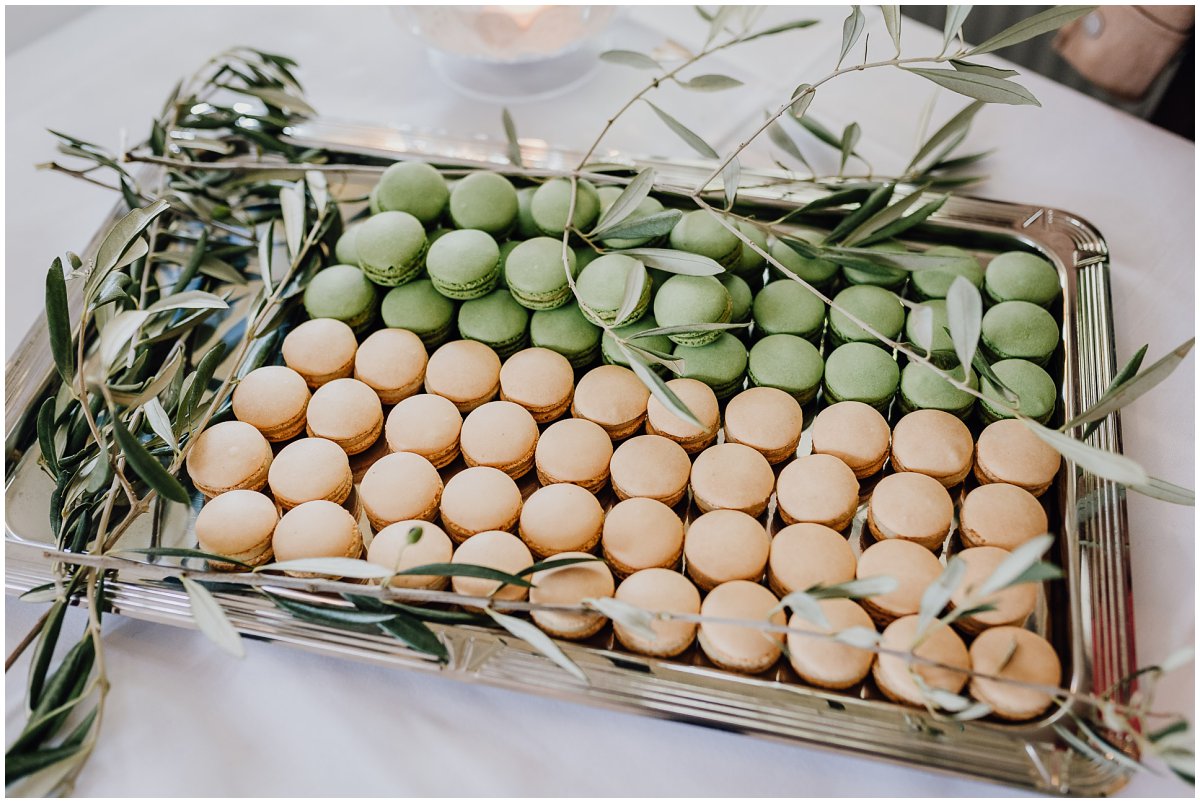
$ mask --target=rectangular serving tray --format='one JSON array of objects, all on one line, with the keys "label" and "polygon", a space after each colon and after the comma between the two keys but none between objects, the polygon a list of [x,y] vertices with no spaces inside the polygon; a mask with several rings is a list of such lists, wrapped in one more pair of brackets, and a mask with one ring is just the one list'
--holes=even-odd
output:
[{"label": "rectangular serving tray", "polygon": [[[230,590],[215,594],[242,634],[330,655],[436,673],[455,678],[754,735],[836,749],[1052,793],[1089,795],[1113,793],[1127,781],[1129,772],[1116,762],[1097,763],[1068,748],[1052,727],[1066,715],[1061,711],[1030,723],[952,722],[869,695],[828,692],[769,676],[740,676],[697,662],[658,660],[610,649],[611,640],[561,646],[588,676],[588,685],[576,680],[524,643],[493,629],[433,624],[447,645],[451,660],[443,665],[387,636],[351,632],[291,618],[260,595]],[[1068,459],[1050,496],[1058,515],[1058,560],[1067,576],[1041,596],[1033,626],[1053,641],[1063,660],[1065,687],[1080,692],[1103,693],[1135,667],[1127,514],[1121,487],[1082,472]],[[954,196],[922,227],[917,239],[989,252],[1019,248],[1037,251],[1056,265],[1062,284],[1063,346],[1054,364],[1061,372],[1059,412],[1069,418],[1098,400],[1115,372],[1107,246],[1087,221],[1058,209]],[[382,160],[418,159],[446,167],[509,166],[504,145],[485,139],[317,119],[290,128],[291,140],[376,165]],[[94,563],[102,558],[56,552],[46,521],[52,484],[35,466],[36,449],[21,456],[6,445],[5,593],[15,596],[53,579],[54,562]],[[164,581],[173,569],[152,564],[124,567],[106,587],[112,610],[125,616],[193,628],[188,598],[178,584]],[[10,438],[22,429],[54,372],[43,318],[39,318],[6,366],[6,432]],[[814,199],[819,192],[780,171],[743,171],[738,203],[786,211]],[[658,189],[686,194],[712,170],[706,163],[629,157],[610,152],[598,160],[656,169]],[[174,521],[148,520],[131,529],[121,545],[193,545],[189,516]],[[572,168],[579,156],[534,142],[521,143],[525,172],[542,175]],[[328,594],[356,587],[330,580],[280,581],[293,594]],[[1093,439],[1102,448],[1121,450],[1119,414],[1107,417]]]}]

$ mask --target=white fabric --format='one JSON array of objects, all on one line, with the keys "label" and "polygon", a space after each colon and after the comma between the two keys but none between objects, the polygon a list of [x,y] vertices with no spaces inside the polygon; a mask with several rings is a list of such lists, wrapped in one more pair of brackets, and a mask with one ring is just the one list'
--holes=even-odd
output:
[{"label": "white fabric", "polygon": [[[337,660],[250,642],[244,662],[228,658],[197,633],[112,617],[106,653],[113,684],[99,747],[76,790],[83,795],[892,795],[997,795],[1011,790],[909,768]],[[56,253],[80,249],[114,200],[108,192],[61,176],[35,172],[32,164],[55,158],[49,127],[116,147],[123,127],[130,142],[139,140],[175,80],[221,48],[242,42],[298,57],[313,103],[327,115],[501,136],[499,105],[462,100],[431,75],[421,49],[384,8],[223,7],[102,7],[7,58],[6,353],[10,354],[41,308],[44,270]],[[1154,360],[1194,333],[1194,145],[1033,74],[1021,77],[1045,108],[990,106],[979,115],[969,149],[1000,148],[982,167],[993,176],[976,194],[1064,208],[1088,218],[1109,239],[1119,362],[1145,342]],[[821,26],[727,51],[697,72],[731,72],[749,86],[715,95],[666,89],[654,98],[724,151],[736,144],[799,83],[825,75],[836,60],[844,9],[774,9],[759,22],[763,26],[802,16],[822,18]],[[1129,502],[1138,647],[1144,665],[1194,640],[1194,511],[1131,495]],[[881,172],[901,168],[918,137],[917,121],[934,88],[918,77],[887,69],[845,76],[820,89],[812,113],[834,128],[856,119],[864,128],[863,150]],[[1194,483],[1194,361],[1190,357],[1176,375],[1123,413],[1126,451],[1156,476],[1191,487]],[[562,146],[583,146],[648,73],[604,64],[587,84],[561,98],[510,105],[521,134]],[[695,45],[705,27],[689,7],[629,10],[613,31],[619,47],[650,50],[668,37]],[[657,154],[691,156],[682,144],[641,107],[615,128],[605,146]],[[1195,683],[1186,669],[1161,683],[1158,710],[1193,712]],[[6,645],[10,650],[40,612],[40,607],[7,601]],[[8,742],[20,720],[25,662],[6,677]],[[904,52],[918,55],[939,49],[941,34],[905,20]],[[1124,793],[1188,795],[1182,783],[1143,774]],[[893,50],[877,15],[870,20],[872,59],[888,58]],[[962,99],[942,92],[929,130],[963,106]],[[765,147],[745,163],[769,164]]]}]

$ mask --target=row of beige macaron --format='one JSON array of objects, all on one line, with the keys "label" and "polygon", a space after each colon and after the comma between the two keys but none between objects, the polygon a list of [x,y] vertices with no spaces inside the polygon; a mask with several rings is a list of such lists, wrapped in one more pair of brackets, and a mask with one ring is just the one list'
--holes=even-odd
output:
[{"label": "row of beige macaron", "polygon": [[[933,490],[960,483],[973,465],[970,432],[954,417],[926,411],[903,418],[893,435],[882,416],[866,405],[848,402],[825,409],[813,424],[814,455],[789,462],[776,480],[770,466],[794,456],[802,427],[801,409],[789,395],[766,387],[745,391],[727,405],[722,444],[715,444],[721,415],[711,390],[695,380],[675,380],[676,390],[706,426],[699,430],[657,405],[631,371],[612,365],[592,370],[574,387],[571,365],[556,353],[530,348],[502,364],[488,347],[469,341],[450,342],[428,359],[418,338],[402,330],[377,331],[359,346],[348,326],[319,319],[297,327],[284,342],[284,366],[261,368],[241,380],[232,400],[237,419],[204,432],[188,460],[195,485],[213,500],[201,512],[196,529],[202,548],[249,563],[319,556],[360,556],[364,545],[352,514],[344,508],[354,483],[347,456],[368,449],[385,428],[382,404],[395,404],[385,421],[388,454],[365,473],[357,496],[375,534],[367,560],[401,568],[451,560],[516,572],[539,557],[586,554],[600,543],[608,567],[580,564],[536,576],[531,600],[558,603],[614,594],[612,572],[624,580],[616,595],[643,607],[722,617],[767,618],[780,594],[876,574],[902,574],[907,586],[873,601],[826,600],[832,626],[895,625],[915,612],[915,602],[942,567],[929,549],[940,545],[951,524],[929,523],[942,508]],[[808,682],[837,689],[858,683],[870,668],[872,653],[839,645],[788,649],[793,667]],[[741,671],[762,672],[779,658],[779,645],[745,629],[700,626],[700,645],[716,665]],[[1014,458],[1012,438],[998,432],[994,451],[983,437],[975,470],[981,481],[1012,478],[1042,492],[1057,468],[1057,454],[1048,479]],[[868,523],[879,541],[857,560],[841,533],[858,507],[858,480],[878,472],[889,457],[897,470],[876,485]],[[683,622],[658,622],[663,637],[651,644],[616,623],[615,636],[630,650],[657,655],[675,655],[691,646],[697,626]],[[585,639],[604,626],[603,616],[534,612],[535,622],[556,636]],[[977,574],[1006,554],[986,541],[1012,529],[992,522],[976,531],[981,545],[963,551]],[[992,616],[962,619],[968,633],[1023,618],[1024,601],[1011,601]],[[876,678],[889,697],[919,704],[920,692],[904,671],[891,681]],[[773,490],[786,527],[771,538],[759,519]],[[251,520],[261,521],[259,533],[279,515],[266,548],[234,537]],[[673,509],[690,487],[700,514],[686,531]],[[513,481],[536,465],[541,486],[525,502]],[[454,577],[454,591],[476,595],[492,593],[494,583]],[[606,515],[592,493],[610,482],[620,502]],[[468,467],[443,484],[438,470],[461,454]],[[412,523],[437,520],[446,530],[425,523],[420,541],[406,545]],[[409,576],[395,580],[414,587],[437,586],[440,578]],[[290,442],[274,457],[267,441],[288,441],[304,429],[310,437]],[[984,526],[995,504],[966,505],[964,515],[978,506]],[[1023,524],[1030,537],[1045,530],[1045,513],[1039,526]],[[524,589],[509,586],[501,594],[524,597]],[[688,576],[674,572],[682,554]],[[570,410],[574,416],[537,430]],[[927,640],[930,649],[955,635]],[[274,500],[253,491],[268,485]],[[757,584],[765,570],[771,591]],[[696,586],[708,592],[702,607]]]}]

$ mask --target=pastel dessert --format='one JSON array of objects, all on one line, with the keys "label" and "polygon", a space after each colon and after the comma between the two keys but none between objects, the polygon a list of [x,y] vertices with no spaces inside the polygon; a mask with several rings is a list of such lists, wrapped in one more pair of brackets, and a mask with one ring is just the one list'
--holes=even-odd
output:
[{"label": "pastel dessert", "polygon": [[444,210],[449,197],[449,191],[446,181],[438,170],[427,163],[411,161],[393,163],[382,174],[372,194],[380,211],[399,211],[411,214],[427,226],[436,222]]},{"label": "pastel dessert", "polygon": [[[997,378],[1017,396],[1016,410],[1023,415],[1043,424],[1047,423],[1054,412],[1058,395],[1058,387],[1053,378],[1041,367],[1029,361],[1020,359],[1007,359],[996,363],[991,367]],[[998,388],[994,387],[985,377],[980,384],[984,399],[979,402],[983,418],[986,424],[1005,418],[1015,418],[1012,406]]]},{"label": "pastel dessert", "polygon": [[1012,550],[1029,540],[1049,531],[1048,517],[1045,510],[1033,495],[1019,487],[1002,483],[991,483],[974,488],[963,500],[959,514],[959,531],[964,544],[971,547],[992,546]]},{"label": "pastel dessert", "polygon": [[[603,333],[601,343],[601,352],[603,360],[606,364],[630,367],[629,362],[623,350],[619,347],[614,335],[638,347],[670,357],[674,345],[667,335],[651,335],[644,337],[635,337],[638,333],[660,327],[654,315],[648,313],[635,322]],[[658,370],[660,374],[665,373],[665,369],[651,362],[651,370]]]},{"label": "pastel dessert", "polygon": [[763,576],[771,548],[771,538],[758,520],[738,510],[713,510],[693,519],[684,536],[683,552],[688,576],[703,590],[710,590],[723,583],[735,580],[749,580],[757,583]]},{"label": "pastel dessert", "polygon": [[872,476],[881,471],[888,458],[890,441],[892,433],[887,421],[879,411],[870,405],[857,401],[845,401],[833,404],[821,411],[814,420],[812,428],[813,453],[830,455],[837,458],[850,467],[855,477],[860,479]]},{"label": "pastel dessert", "polygon": [[[672,276],[661,286],[653,300],[654,317],[662,327],[690,326],[696,324],[721,324],[730,322],[732,311],[732,298],[721,282],[711,276],[693,276],[680,274]],[[710,330],[698,329],[676,332],[667,336],[675,343],[690,346],[702,346],[712,342],[722,333],[719,329]]]},{"label": "pastel dessert", "polygon": [[260,491],[267,483],[268,473],[273,457],[270,444],[257,428],[245,422],[233,420],[219,423],[208,427],[196,437],[186,457],[187,471],[195,488],[209,498],[234,490]]},{"label": "pastel dessert", "polygon": [[441,521],[446,531],[456,542],[460,542],[479,532],[490,530],[514,531],[522,506],[521,493],[513,479],[498,469],[480,466],[463,469],[447,481],[443,490],[440,508]]},{"label": "pastel dessert", "polygon": [[347,500],[353,488],[353,476],[347,454],[338,444],[323,438],[302,438],[287,445],[275,456],[268,473],[268,482],[272,496],[285,511],[309,501],[324,500],[340,505]]},{"label": "pastel dessert", "polygon": [[681,520],[670,507],[656,500],[642,497],[635,497],[619,502],[610,509],[604,519],[601,541],[604,557],[617,576],[622,577],[651,568],[671,569],[677,565],[682,554],[684,539],[684,528]]},{"label": "pastel dessert", "polygon": [[535,237],[519,244],[511,250],[504,264],[505,283],[517,303],[531,310],[555,309],[571,301],[573,297],[568,281],[567,269],[574,275],[576,258],[573,251],[567,249],[567,267],[563,261],[563,248],[561,240],[548,237]]},{"label": "pastel dessert", "polygon": [[578,305],[572,302],[553,310],[540,310],[533,313],[530,320],[530,339],[533,346],[549,349],[566,357],[574,368],[581,369],[594,362],[600,347],[602,330],[587,319]]},{"label": "pastel dessert", "polygon": [[724,509],[740,511],[754,517],[761,515],[765,509],[775,484],[775,476],[766,458],[753,448],[737,443],[726,443],[709,447],[696,457],[693,464],[690,483],[693,501],[702,512]]},{"label": "pastel dessert", "polygon": [[463,458],[468,466],[488,466],[499,469],[515,479],[525,475],[533,466],[535,449],[538,436],[538,427],[531,414],[518,404],[506,401],[493,401],[479,406],[464,418],[460,435],[460,446]]},{"label": "pastel dessert", "polygon": [[966,565],[966,570],[960,583],[950,599],[950,608],[960,608],[969,605],[990,605],[994,609],[960,617],[954,624],[965,633],[977,634],[988,628],[1003,625],[1022,625],[1034,610],[1037,600],[1038,585],[1034,583],[1023,583],[1015,585],[981,599],[975,594],[975,590],[990,577],[1010,553],[1006,550],[996,547],[973,547],[962,550],[955,556]]},{"label": "pastel dessert", "polygon": [[350,455],[359,454],[374,444],[382,432],[384,421],[382,408],[379,397],[372,388],[359,380],[346,378],[334,380],[322,386],[315,391],[308,406],[306,432],[311,437],[325,438],[334,442]]},{"label": "pastel dessert", "polygon": [[387,455],[374,462],[363,476],[359,490],[359,500],[373,530],[377,533],[389,525],[402,521],[421,520],[431,522],[437,518],[444,484],[437,470],[425,457],[410,452],[396,452]]},{"label": "pastel dessert", "polygon": [[[728,272],[717,277],[731,298],[731,308],[730,321],[734,323],[747,323],[751,321],[753,300],[753,293],[747,282],[736,274]],[[747,329],[733,330],[740,335],[745,334]]]},{"label": "pastel dessert", "polygon": [[540,559],[564,552],[588,552],[600,541],[605,512],[594,495],[582,487],[565,483],[557,483],[539,488],[526,500],[520,512],[519,535],[535,556]]},{"label": "pastel dessert", "polygon": [[766,259],[762,254],[769,253],[768,237],[765,230],[759,226],[749,221],[739,220],[736,224],[739,231],[754,243],[758,250],[743,242],[739,261],[729,269],[745,279],[752,289],[761,287]]},{"label": "pastel dessert", "polygon": [[1006,301],[991,307],[983,316],[981,330],[981,342],[985,352],[994,360],[1017,358],[1024,359],[1043,365],[1048,361],[1061,339],[1059,327],[1052,315],[1045,309],[1035,304],[1023,301]]},{"label": "pastel dessert", "polygon": [[310,394],[307,384],[302,376],[290,368],[283,366],[263,366],[250,372],[239,381],[232,395],[232,408],[236,419],[254,426],[268,441],[275,442],[288,440],[303,432]]},{"label": "pastel dessert", "polygon": [[427,393],[443,396],[452,401],[460,413],[467,413],[479,406],[496,398],[499,391],[499,376],[502,362],[494,350],[486,344],[472,340],[460,340],[447,343],[437,349],[430,357],[426,368],[425,389]]},{"label": "pastel dessert", "polygon": [[1049,490],[1061,465],[1062,459],[1058,451],[1041,439],[1024,423],[1016,419],[1004,419],[993,423],[984,428],[975,446],[974,474],[979,483],[1005,483],[1022,488],[1037,497]]},{"label": "pastel dessert", "polygon": [[1032,686],[1057,687],[1063,682],[1061,662],[1053,646],[1039,635],[1019,627],[994,627],[982,633],[972,642],[969,653],[971,664],[977,675],[971,678],[969,692],[971,697],[992,707],[992,715],[1004,720],[1019,721],[1031,719],[1045,712],[1054,701],[1050,694]]},{"label": "pastel dessert", "polygon": [[518,211],[518,199],[516,189],[505,176],[489,171],[478,171],[467,175],[456,182],[449,192],[449,215],[459,230],[480,230],[494,236],[501,236],[510,231],[516,222]]},{"label": "pastel dessert", "polygon": [[[940,352],[953,353],[954,348],[953,341],[948,332],[949,322],[946,301],[942,299],[935,299],[924,302],[910,310],[904,326],[905,339],[916,346],[921,353]],[[914,313],[918,307],[927,308],[929,312],[930,329],[923,332],[918,324],[920,317]],[[961,369],[958,374],[961,378]]]},{"label": "pastel dessert", "polygon": [[435,241],[429,248],[426,258],[427,271],[434,288],[446,298],[463,301],[479,298],[488,294],[496,287],[500,271],[500,252],[496,240],[487,232],[475,229],[463,229],[449,232]]},{"label": "pastel dessert", "polygon": [[[907,280],[908,272],[903,269],[880,265],[869,268],[843,266],[842,271],[843,277],[849,285],[874,285],[899,292]],[[865,247],[868,250],[895,253],[905,253],[909,250],[902,244],[893,240],[889,240]]]},{"label": "pastel dessert", "polygon": [[317,272],[308,283],[303,296],[304,305],[310,319],[327,318],[343,322],[356,331],[364,331],[374,320],[379,304],[377,289],[360,268],[349,265],[332,265]]},{"label": "pastel dessert", "polygon": [[795,591],[805,591],[817,585],[830,586],[854,580],[856,575],[857,559],[846,538],[838,532],[823,525],[811,523],[800,523],[788,526],[779,531],[771,541],[767,572],[768,585],[781,598]]},{"label": "pastel dessert", "polygon": [[874,487],[868,505],[868,527],[877,540],[899,539],[913,542],[935,551],[942,545],[949,533],[953,522],[954,506],[950,495],[940,481],[926,475],[912,472],[900,472],[883,477]]},{"label": "pastel dessert", "polygon": [[856,574],[858,580],[881,576],[892,578],[897,581],[897,587],[890,592],[862,599],[860,603],[876,622],[886,624],[898,618],[918,613],[922,596],[929,585],[935,581],[943,570],[942,564],[931,551],[910,541],[898,540],[877,541],[859,555]]},{"label": "pastel dessert", "polygon": [[959,418],[940,410],[918,410],[903,416],[897,423],[892,434],[891,455],[892,467],[899,472],[914,472],[930,476],[948,488],[962,483],[971,470],[974,444],[970,431]]},{"label": "pastel dessert", "polygon": [[[617,320],[617,315],[621,310],[630,273],[646,272],[642,262],[633,257],[617,253],[607,253],[589,263],[580,273],[576,283],[576,293],[583,315],[598,326],[628,325],[640,319],[646,312],[650,305],[651,284],[647,275],[641,276],[642,292],[633,309],[621,320]],[[663,320],[656,314],[659,321]]]},{"label": "pastel dessert", "polygon": [[640,435],[629,439],[616,448],[610,461],[610,476],[613,489],[619,499],[625,500],[634,497],[644,497],[662,502],[668,506],[674,506],[682,499],[687,489],[691,466],[691,462],[687,454],[680,445],[664,437],[656,435]]},{"label": "pastel dessert", "polygon": [[683,377],[702,381],[712,389],[718,399],[726,399],[743,389],[748,361],[748,354],[745,346],[737,337],[723,331],[713,342],[702,346],[676,345],[672,355],[684,361]]},{"label": "pastel dessert", "polygon": [[355,357],[354,378],[362,382],[376,392],[382,404],[390,406],[419,392],[423,385],[428,358],[424,344],[419,337],[410,331],[399,329],[384,329],[375,332],[366,338],[359,347]]},{"label": "pastel dessert", "polygon": [[928,255],[954,258],[953,261],[931,268],[913,271],[910,278],[910,286],[913,293],[919,300],[944,299],[955,278],[961,275],[978,288],[982,286],[985,272],[978,259],[966,250],[954,246],[942,245],[930,248],[923,253]]},{"label": "pastel dessert", "polygon": [[[740,625],[722,624],[706,621],[700,625],[698,633],[699,644],[707,658],[718,667],[732,671],[753,674],[764,672],[777,662],[782,650],[783,635]],[[718,586],[708,593],[701,606],[701,616],[726,619],[759,620],[780,626],[787,622],[783,612],[776,610],[778,601],[768,589],[751,581],[735,580]]]},{"label": "pastel dessert", "polygon": [[343,322],[332,319],[313,319],[300,324],[290,331],[284,339],[281,350],[286,365],[301,375],[310,388],[316,388],[332,380],[351,376],[358,344],[352,329]]},{"label": "pastel dessert", "polygon": [[[826,638],[808,637],[798,633],[787,633],[788,660],[792,667],[804,681],[820,688],[831,689],[847,689],[861,682],[869,673],[875,658],[873,651],[858,648]],[[852,628],[874,628],[871,619],[861,606],[849,599],[834,598],[819,600],[818,604],[829,625],[825,627],[812,622],[800,614],[793,614],[788,626],[795,630],[807,631],[826,636]]]},{"label": "pastel dessert", "polygon": [[556,483],[568,483],[578,485],[594,493],[598,492],[608,480],[610,463],[613,453],[612,441],[602,427],[591,421],[579,418],[566,418],[552,424],[541,433],[535,452],[535,463],[539,482],[544,486]]},{"label": "pastel dessert", "polygon": [[869,325],[887,339],[896,340],[905,324],[905,310],[896,294],[884,288],[869,284],[860,284],[845,288],[833,298],[829,315],[829,329],[835,346],[851,342],[879,343],[879,338],[852,320],[851,316]]},{"label": "pastel dessert", "polygon": [[[616,599],[651,613],[699,614],[701,606],[700,596],[694,585],[685,577],[677,572],[661,568],[648,568],[630,575],[618,586],[614,595]],[[697,627],[695,622],[656,618],[650,625],[655,637],[651,639],[638,631],[628,628],[618,621],[613,622],[614,634],[618,642],[627,649],[638,654],[664,658],[677,656],[687,650],[694,641]]]},{"label": "pastel dessert", "polygon": [[573,417],[586,419],[600,425],[613,440],[620,440],[631,436],[640,429],[645,419],[650,392],[633,371],[620,366],[602,365],[591,370],[577,382],[571,408]]},{"label": "pastel dessert", "polygon": [[859,501],[859,483],[852,470],[838,458],[825,454],[814,454],[794,460],[785,466],[777,479],[776,500],[781,518],[788,524],[807,522],[821,524],[838,531],[847,529],[856,513]]},{"label": "pastel dessert", "polygon": [[[358,559],[363,553],[363,538],[353,515],[342,506],[326,500],[316,500],[300,504],[283,515],[276,527],[273,535],[272,546],[276,562],[283,562],[313,558],[344,557]],[[288,572],[294,576],[318,576],[307,572]]]},{"label": "pastel dessert", "polygon": [[356,246],[357,235],[362,222],[348,225],[335,244],[334,254],[338,263],[359,266],[359,259]]},{"label": "pastel dessert", "polygon": [[824,387],[827,400],[831,403],[850,400],[864,402],[884,412],[895,395],[899,385],[899,367],[889,353],[871,343],[851,342],[837,347],[828,356],[825,364]]},{"label": "pastel dessert", "polygon": [[[945,378],[926,365],[910,362],[901,371],[899,394],[898,399],[900,410],[906,413],[914,410],[929,409],[945,411],[965,420],[974,408],[976,397],[954,386]],[[978,391],[979,381],[975,371],[970,370],[967,382],[967,386]],[[962,379],[961,367],[956,366],[952,369],[956,379]]]},{"label": "pastel dessert", "polygon": [[[554,605],[577,605],[584,599],[610,597],[614,595],[615,583],[610,569],[598,559],[538,571],[530,579],[534,586],[529,592],[530,602]],[[603,628],[607,618],[596,612],[573,613],[556,611],[532,610],[530,615],[534,623],[549,635],[564,639],[581,640],[594,635]],[[592,556],[582,552],[564,552],[558,558],[586,558]]]},{"label": "pastel dessert", "polygon": [[573,215],[571,209],[572,188],[570,179],[554,178],[542,184],[533,194],[530,205],[530,214],[537,228],[544,234],[552,236],[561,236],[568,227],[585,232],[597,220],[600,209],[600,200],[595,186],[589,181],[582,179],[577,180]]},{"label": "pastel dessert", "polygon": [[783,391],[770,387],[756,387],[741,392],[730,401],[725,412],[725,443],[742,444],[758,451],[773,465],[795,456],[803,426],[803,415],[801,407],[794,397]]},{"label": "pastel dessert", "polygon": [[528,334],[529,312],[519,304],[507,290],[499,288],[482,297],[464,302],[459,309],[458,321],[459,333],[465,339],[479,341],[491,347],[502,360],[528,345]]},{"label": "pastel dessert", "polygon": [[503,363],[500,373],[500,400],[516,403],[529,412],[537,424],[546,424],[563,416],[569,409],[574,390],[574,373],[568,360],[560,354],[548,349],[534,347],[517,352]]},{"label": "pastel dessert", "polygon": [[[250,566],[262,565],[272,560],[272,536],[279,519],[279,510],[269,497],[256,491],[234,490],[212,498],[201,508],[194,525],[199,549],[211,554],[220,555]],[[243,570],[237,564],[209,560],[209,565],[213,570],[226,571]]]},{"label": "pastel dessert", "polygon": [[529,239],[538,236],[541,232],[532,216],[532,198],[538,187],[531,187],[517,188],[518,209],[515,230],[515,236],[525,239]]},{"label": "pastel dessert", "polygon": [[[450,539],[443,530],[436,525],[424,520],[396,522],[377,532],[368,549],[366,560],[396,572],[400,572],[431,564],[451,562],[453,547]],[[397,574],[390,581],[391,587],[440,590],[447,586],[447,578],[439,575]],[[415,529],[419,531],[415,541],[411,540]]]},{"label": "pastel dessert", "polygon": [[445,342],[451,334],[455,320],[455,304],[436,290],[429,279],[419,279],[390,290],[384,297],[381,306],[381,316],[385,325],[392,328],[409,330],[418,336],[428,349],[433,349]]},{"label": "pastel dessert", "polygon": [[[770,257],[786,269],[786,273],[772,265],[770,271],[773,279],[787,278],[791,280],[793,275],[817,289],[826,289],[838,278],[839,268],[837,264],[823,259],[806,257],[791,247],[783,240],[777,240],[770,246]],[[795,239],[815,241],[824,234],[813,232],[796,232]]]},{"label": "pastel dessert", "polygon": [[787,278],[769,282],[754,298],[752,314],[756,332],[763,335],[791,334],[815,343],[819,341],[824,327],[827,309],[825,303],[810,290],[794,280]]},{"label": "pastel dessert", "polygon": [[[534,564],[534,558],[522,540],[509,532],[492,530],[476,533],[461,543],[455,551],[450,562],[487,567],[513,575]],[[452,590],[459,594],[505,600],[522,600],[527,596],[527,587],[474,577],[457,576],[450,579]]]},{"label": "pastel dessert", "polygon": [[926,687],[956,694],[965,687],[972,664],[968,651],[962,640],[949,626],[936,621],[929,625],[927,634],[914,650],[912,646],[918,633],[919,621],[918,616],[907,616],[892,622],[883,632],[879,646],[887,650],[903,652],[911,651],[916,656],[939,664],[918,663],[893,654],[879,654],[873,669],[873,677],[881,692],[893,701],[922,707],[928,698],[913,678],[919,676]]},{"label": "pastel dessert", "polygon": [[412,452],[425,458],[437,468],[441,468],[452,462],[459,454],[459,439],[462,423],[462,417],[455,404],[444,397],[432,394],[417,394],[401,401],[388,414],[384,433],[390,452]]},{"label": "pastel dessert", "polygon": [[986,268],[983,284],[987,299],[995,303],[1018,300],[1046,306],[1059,296],[1061,288],[1058,272],[1050,262],[1032,253],[1015,251],[1002,253],[993,258]]},{"label": "pastel dessert", "polygon": [[695,379],[678,378],[667,381],[667,386],[703,426],[698,427],[693,423],[680,418],[655,397],[651,396],[647,403],[646,430],[648,434],[660,435],[680,444],[688,454],[694,454],[703,450],[715,442],[720,426],[720,413],[718,401],[713,391],[707,384]]},{"label": "pastel dessert", "polygon": [[367,219],[358,227],[355,245],[358,263],[367,279],[376,284],[391,287],[404,284],[416,278],[422,272],[426,243],[426,232],[420,220],[408,213],[399,211],[384,211]]},{"label": "pastel dessert", "polygon": [[[664,211],[662,203],[657,199],[651,196],[646,196],[630,214],[622,221],[622,225],[631,224]],[[657,238],[649,236],[619,238],[603,237],[601,241],[605,246],[615,249],[632,248],[647,245]],[[624,188],[615,186],[606,186],[598,189],[597,193],[600,204],[600,218],[603,218],[617,198],[623,193]]]},{"label": "pastel dessert", "polygon": [[724,226],[719,218],[706,210],[698,209],[685,212],[670,233],[670,246],[675,249],[701,255],[712,259],[728,269],[740,262],[742,254],[742,243],[737,236]]}]

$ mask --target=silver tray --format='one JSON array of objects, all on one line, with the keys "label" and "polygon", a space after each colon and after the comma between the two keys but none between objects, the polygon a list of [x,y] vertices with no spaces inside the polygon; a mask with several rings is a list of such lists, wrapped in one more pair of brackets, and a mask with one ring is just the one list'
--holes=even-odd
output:
[{"label": "silver tray", "polygon": [[[890,703],[866,691],[853,694],[823,691],[783,679],[786,669],[766,676],[743,676],[721,671],[699,660],[658,660],[611,649],[611,639],[561,646],[586,673],[591,683],[579,682],[521,641],[485,628],[430,624],[445,641],[451,660],[443,665],[389,637],[352,632],[293,619],[261,596],[229,590],[216,592],[233,625],[248,636],[351,659],[436,673],[455,678],[748,734],[846,751],[1052,793],[1089,795],[1113,793],[1127,781],[1129,772],[1116,762],[1096,763],[1067,746],[1052,727],[1066,716],[1063,710],[1029,723],[947,722],[921,710]],[[1123,490],[1066,462],[1049,498],[1057,510],[1059,561],[1066,575],[1041,602],[1033,626],[1052,639],[1064,662],[1066,689],[1102,693],[1135,668],[1128,532]],[[1063,349],[1055,361],[1061,377],[1060,414],[1070,417],[1098,400],[1116,370],[1106,242],[1088,222],[1068,212],[1036,206],[955,196],[933,216],[919,234],[924,240],[957,244],[986,253],[1018,247],[1035,249],[1054,263],[1062,280]],[[294,142],[359,157],[420,159],[444,166],[508,165],[503,144],[484,139],[312,119],[289,130]],[[5,593],[14,596],[51,580],[53,562],[95,563],[96,557],[56,553],[45,515],[52,485],[28,456],[6,466]],[[173,570],[164,566],[123,564],[116,580],[105,585],[113,611],[124,616],[193,628],[188,598],[178,585],[164,580]],[[6,366],[6,432],[16,433],[54,373],[43,319],[38,319]],[[778,171],[743,171],[739,202],[787,210],[813,199],[817,191]],[[655,167],[660,188],[688,193],[712,168],[704,163],[599,155],[604,161]],[[170,521],[142,521],[128,532],[121,545],[192,545],[189,516]],[[579,156],[539,144],[521,143],[527,173],[571,169]],[[280,580],[294,595],[354,589],[342,582]],[[1119,415],[1111,415],[1094,435],[1098,447],[1121,450]]]}]

